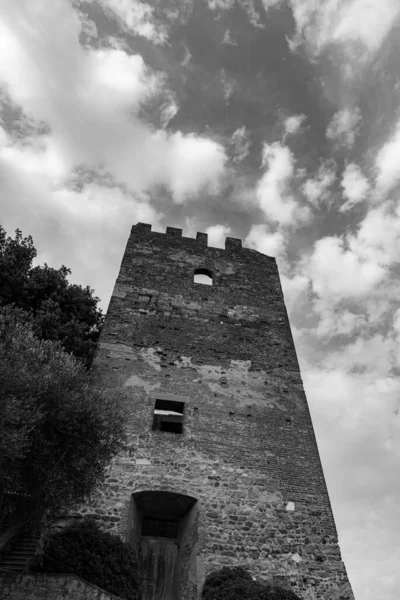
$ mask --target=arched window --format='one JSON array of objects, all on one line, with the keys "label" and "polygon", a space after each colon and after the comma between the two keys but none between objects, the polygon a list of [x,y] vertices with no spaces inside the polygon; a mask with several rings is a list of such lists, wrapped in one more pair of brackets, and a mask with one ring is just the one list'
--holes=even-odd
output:
[{"label": "arched window", "polygon": [[213,284],[213,280],[212,273],[210,270],[203,268],[199,268],[194,271],[194,283],[196,283],[206,285],[211,285]]}]

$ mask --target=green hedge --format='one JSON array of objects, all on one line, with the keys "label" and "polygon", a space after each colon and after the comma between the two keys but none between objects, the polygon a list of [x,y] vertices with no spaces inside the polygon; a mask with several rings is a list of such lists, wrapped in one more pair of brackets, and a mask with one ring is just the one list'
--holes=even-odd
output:
[{"label": "green hedge", "polygon": [[202,595],[203,600],[301,600],[298,595],[292,591],[276,586],[266,586],[254,581],[249,573],[241,567],[229,568],[225,566],[222,570],[211,573],[206,579]]},{"label": "green hedge", "polygon": [[109,592],[129,600],[137,600],[139,596],[139,581],[137,560],[134,550],[130,545],[123,542],[119,537],[103,531],[94,520],[84,518],[84,520],[54,534],[45,542],[43,555],[30,568],[37,572],[72,574],[77,575]]}]

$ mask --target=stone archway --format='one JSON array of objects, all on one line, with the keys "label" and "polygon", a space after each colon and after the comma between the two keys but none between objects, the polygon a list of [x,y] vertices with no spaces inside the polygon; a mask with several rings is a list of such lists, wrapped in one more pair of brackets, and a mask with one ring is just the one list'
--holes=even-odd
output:
[{"label": "stone archway", "polygon": [[198,527],[198,512],[197,499],[186,495],[164,491],[142,491],[132,494],[128,519],[127,537],[137,550],[143,584],[142,600],[189,600],[196,598],[197,590],[196,562]]}]

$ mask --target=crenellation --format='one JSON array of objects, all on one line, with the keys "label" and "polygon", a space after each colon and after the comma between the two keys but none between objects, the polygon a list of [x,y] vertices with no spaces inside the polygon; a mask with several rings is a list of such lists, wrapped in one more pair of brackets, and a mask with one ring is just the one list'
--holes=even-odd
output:
[{"label": "crenellation", "polygon": [[182,237],[182,229],[168,226],[166,229],[166,235],[172,237],[178,238]]},{"label": "crenellation", "polygon": [[[136,235],[142,237],[143,235],[151,234],[152,239],[162,236],[179,240],[183,244],[191,244],[196,241],[199,246],[208,247],[208,234],[206,233],[197,232],[196,238],[192,238],[183,236],[183,229],[167,226],[165,233],[157,232],[153,232],[151,224],[139,223],[131,227],[131,238]],[[238,251],[242,249],[242,243],[241,239],[227,237],[225,240],[225,250],[232,251]],[[222,249],[209,247],[212,250],[220,250]]]},{"label": "crenellation", "polygon": [[242,249],[242,243],[241,239],[240,239],[228,237],[225,240],[225,249],[229,251],[238,251]]},{"label": "crenellation", "polygon": [[151,224],[143,223],[140,222],[135,225],[132,226],[131,231],[132,233],[137,232],[141,232],[143,233],[152,231],[152,226]]},{"label": "crenellation", "polygon": [[204,246],[206,246],[207,248],[208,242],[208,234],[199,232],[197,232],[196,237],[196,241]]}]

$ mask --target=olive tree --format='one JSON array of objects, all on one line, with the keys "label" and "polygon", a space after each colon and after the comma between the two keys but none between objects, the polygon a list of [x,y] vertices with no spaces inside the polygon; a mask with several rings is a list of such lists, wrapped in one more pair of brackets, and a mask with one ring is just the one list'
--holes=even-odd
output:
[{"label": "olive tree", "polygon": [[32,320],[23,312],[12,307],[2,307],[0,311],[0,514],[3,516],[19,510],[32,519],[39,518],[46,511],[51,513],[66,509],[85,500],[102,480],[108,463],[123,446],[125,437],[126,405],[122,393],[96,387],[84,365],[62,349],[59,342],[42,340],[35,336]]}]

